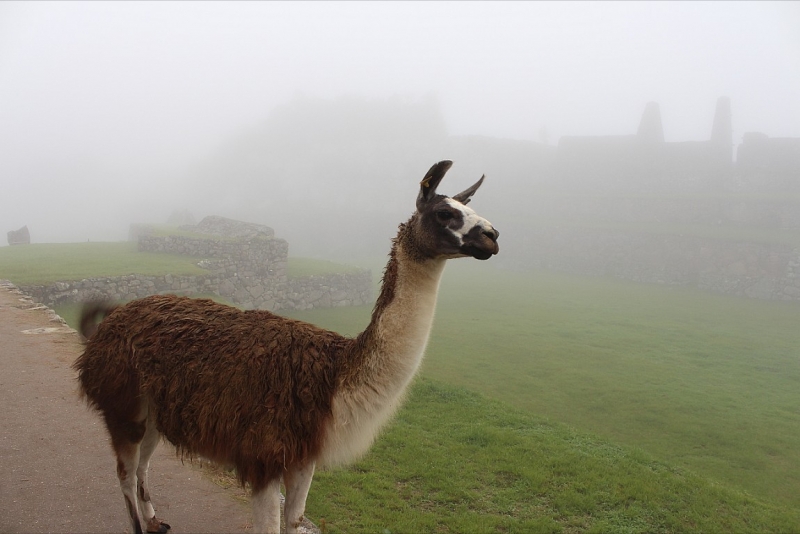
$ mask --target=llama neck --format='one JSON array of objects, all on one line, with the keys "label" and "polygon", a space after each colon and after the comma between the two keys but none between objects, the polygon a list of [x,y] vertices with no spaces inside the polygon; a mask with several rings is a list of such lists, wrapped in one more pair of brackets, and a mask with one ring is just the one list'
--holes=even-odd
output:
[{"label": "llama neck", "polygon": [[359,366],[350,373],[350,385],[368,383],[377,389],[385,391],[387,396],[400,395],[419,367],[426,347],[434,316],[439,285],[445,264],[445,259],[417,259],[407,252],[402,243],[396,242],[385,270],[382,287],[369,325],[357,340],[359,356],[352,362]]},{"label": "llama neck", "polygon": [[339,387],[332,401],[332,418],[326,430],[326,443],[318,460],[320,466],[342,465],[352,461],[365,453],[382,427],[397,409],[407,387],[421,363],[432,324],[439,284],[445,263],[444,259],[426,259],[414,254],[413,243],[409,243],[409,227],[402,225],[394,244],[384,275],[382,288],[369,325],[351,344],[349,349],[337,363],[340,372]]}]

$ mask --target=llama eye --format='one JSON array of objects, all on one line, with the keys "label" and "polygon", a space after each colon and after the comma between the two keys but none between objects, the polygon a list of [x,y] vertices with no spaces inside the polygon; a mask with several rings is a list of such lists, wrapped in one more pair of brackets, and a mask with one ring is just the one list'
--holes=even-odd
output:
[{"label": "llama eye", "polygon": [[440,220],[444,221],[448,221],[452,219],[453,219],[454,215],[449,211],[446,210],[442,210],[437,212],[437,216]]}]

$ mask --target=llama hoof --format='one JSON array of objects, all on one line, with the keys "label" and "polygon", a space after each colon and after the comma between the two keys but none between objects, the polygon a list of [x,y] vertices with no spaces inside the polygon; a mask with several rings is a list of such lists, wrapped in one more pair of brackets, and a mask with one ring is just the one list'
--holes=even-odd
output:
[{"label": "llama hoof", "polygon": [[171,529],[170,525],[161,521],[154,517],[148,523],[147,533],[152,534],[166,534],[169,529]]}]

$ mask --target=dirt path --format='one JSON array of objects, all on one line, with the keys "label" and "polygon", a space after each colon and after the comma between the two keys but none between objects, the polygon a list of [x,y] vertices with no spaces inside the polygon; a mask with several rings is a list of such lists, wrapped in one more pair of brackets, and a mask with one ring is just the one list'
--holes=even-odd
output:
[{"label": "dirt path", "polygon": [[[43,532],[127,532],[129,525],[115,470],[115,463],[104,427],[99,417],[88,410],[78,397],[75,376],[70,366],[81,349],[77,335],[45,307],[35,308],[33,303],[0,281],[0,533]],[[169,446],[161,444],[151,463],[151,492],[158,515],[172,525],[171,533],[228,532],[248,532],[251,518],[249,508],[227,491],[209,481],[195,468],[180,463]]]}]

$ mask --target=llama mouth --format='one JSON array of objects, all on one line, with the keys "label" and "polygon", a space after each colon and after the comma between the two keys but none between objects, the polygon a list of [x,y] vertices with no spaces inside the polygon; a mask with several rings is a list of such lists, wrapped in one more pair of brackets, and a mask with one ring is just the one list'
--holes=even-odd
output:
[{"label": "llama mouth", "polygon": [[495,255],[499,252],[499,245],[493,241],[490,251],[489,249],[476,246],[472,245],[466,245],[462,246],[461,251],[464,254],[472,257],[479,260],[486,260]]}]

